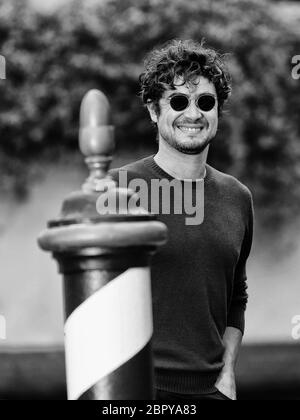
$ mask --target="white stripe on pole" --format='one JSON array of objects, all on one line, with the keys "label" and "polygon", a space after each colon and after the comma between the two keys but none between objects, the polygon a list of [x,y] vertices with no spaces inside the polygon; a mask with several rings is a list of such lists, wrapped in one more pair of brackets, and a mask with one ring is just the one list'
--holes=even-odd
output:
[{"label": "white stripe on pole", "polygon": [[124,364],[140,352],[151,339],[153,332],[150,267],[129,269],[111,281],[76,308],[66,321],[65,328],[66,361],[68,396],[68,400],[76,400],[100,380]]}]

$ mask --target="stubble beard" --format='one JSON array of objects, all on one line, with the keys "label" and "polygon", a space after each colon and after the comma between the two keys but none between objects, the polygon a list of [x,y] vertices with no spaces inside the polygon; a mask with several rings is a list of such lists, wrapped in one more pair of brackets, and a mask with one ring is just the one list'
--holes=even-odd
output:
[{"label": "stubble beard", "polygon": [[192,145],[190,144],[186,144],[182,142],[178,142],[174,137],[167,136],[165,137],[161,134],[160,133],[161,138],[173,148],[180,152],[181,153],[188,155],[196,155],[200,154],[210,145],[213,140],[215,136],[209,137],[202,143],[200,144],[196,144]]}]

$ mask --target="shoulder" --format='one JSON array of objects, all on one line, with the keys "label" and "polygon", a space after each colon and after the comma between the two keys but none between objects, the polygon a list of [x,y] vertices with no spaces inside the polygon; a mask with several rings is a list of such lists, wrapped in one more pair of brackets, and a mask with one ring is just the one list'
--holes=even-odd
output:
[{"label": "shoulder", "polygon": [[134,162],[130,163],[118,168],[114,168],[109,171],[109,175],[114,179],[118,179],[119,173],[123,171],[126,172],[129,177],[134,177],[146,175],[145,174],[146,171],[145,162],[150,157],[147,157]]},{"label": "shoulder", "polygon": [[233,199],[238,199],[245,203],[248,206],[252,207],[252,194],[248,187],[236,178],[233,176],[222,172],[208,165],[207,164],[210,175],[218,189],[224,193],[227,197],[231,197]]}]

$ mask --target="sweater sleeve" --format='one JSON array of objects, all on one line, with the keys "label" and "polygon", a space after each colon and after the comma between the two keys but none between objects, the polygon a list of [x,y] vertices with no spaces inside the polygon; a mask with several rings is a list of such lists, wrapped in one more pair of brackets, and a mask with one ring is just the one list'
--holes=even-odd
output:
[{"label": "sweater sleeve", "polygon": [[249,203],[248,218],[240,255],[235,271],[234,280],[234,285],[233,294],[227,320],[227,326],[237,328],[244,334],[245,324],[245,312],[248,300],[247,285],[246,264],[251,250],[253,235],[253,223],[254,215],[252,198],[250,193]]}]

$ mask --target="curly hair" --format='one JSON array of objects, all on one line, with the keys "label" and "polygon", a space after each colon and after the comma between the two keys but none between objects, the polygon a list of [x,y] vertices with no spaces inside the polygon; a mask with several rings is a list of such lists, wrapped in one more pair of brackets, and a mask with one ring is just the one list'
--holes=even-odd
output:
[{"label": "curly hair", "polygon": [[204,46],[204,40],[199,43],[192,40],[171,40],[163,46],[150,52],[145,61],[145,72],[142,73],[139,78],[141,90],[140,95],[144,104],[152,102],[159,114],[159,101],[166,89],[175,89],[175,80],[179,77],[183,79],[182,84],[189,83],[196,83],[197,78],[201,76],[205,77],[215,85],[218,101],[218,107],[219,115],[221,115],[224,104],[229,97],[231,92],[231,81],[229,73],[226,67],[222,56],[214,50]]}]

